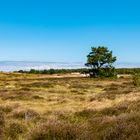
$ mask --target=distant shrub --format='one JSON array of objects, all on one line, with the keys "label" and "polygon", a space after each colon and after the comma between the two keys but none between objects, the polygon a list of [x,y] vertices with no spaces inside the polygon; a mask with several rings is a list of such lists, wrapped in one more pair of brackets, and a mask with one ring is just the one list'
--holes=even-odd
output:
[{"label": "distant shrub", "polygon": [[134,74],[133,77],[133,82],[134,86],[139,87],[140,87],[140,74]]},{"label": "distant shrub", "polygon": [[33,98],[31,99],[40,100],[44,99],[44,98],[37,95],[35,95],[31,97]]}]

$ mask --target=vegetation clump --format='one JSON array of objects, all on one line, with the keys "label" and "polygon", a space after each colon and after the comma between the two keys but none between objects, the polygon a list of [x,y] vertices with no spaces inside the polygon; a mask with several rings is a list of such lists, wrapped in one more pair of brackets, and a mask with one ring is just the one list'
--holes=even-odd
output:
[{"label": "vegetation clump", "polygon": [[[52,120],[48,122],[47,122],[44,124],[39,124],[38,127],[33,129],[29,135],[28,140],[54,140],[52,139],[61,140],[74,140],[78,139],[78,138],[80,134],[80,126],[77,125],[67,124],[57,121]],[[82,140],[82,136],[81,139]]]},{"label": "vegetation clump", "polygon": [[13,122],[11,123],[7,126],[5,131],[7,139],[13,140],[14,139],[19,139],[19,137],[27,131],[27,129],[25,125],[21,123],[17,122]]},{"label": "vegetation clump", "polygon": [[140,74],[139,73],[135,73],[133,76],[133,82],[134,86],[139,87],[140,87]]},{"label": "vegetation clump", "polygon": [[116,76],[115,68],[114,68],[112,64],[116,61],[116,56],[115,58],[112,54],[112,51],[109,51],[109,49],[103,46],[98,46],[100,47],[95,48],[97,47],[93,47],[92,46],[91,51],[87,57],[87,63],[85,65],[89,67],[90,67],[89,73],[90,75],[90,77],[112,77]]}]

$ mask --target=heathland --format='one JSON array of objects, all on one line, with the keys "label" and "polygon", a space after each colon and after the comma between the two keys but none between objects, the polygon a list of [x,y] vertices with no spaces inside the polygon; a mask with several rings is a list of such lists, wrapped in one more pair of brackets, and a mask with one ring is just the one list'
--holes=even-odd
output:
[{"label": "heathland", "polygon": [[120,76],[116,79],[96,79],[92,78],[84,77],[78,74],[65,74],[65,77],[63,74],[55,75],[32,74],[22,73],[0,73],[0,140],[140,140],[140,88],[135,86],[134,85],[133,80],[131,76]]}]

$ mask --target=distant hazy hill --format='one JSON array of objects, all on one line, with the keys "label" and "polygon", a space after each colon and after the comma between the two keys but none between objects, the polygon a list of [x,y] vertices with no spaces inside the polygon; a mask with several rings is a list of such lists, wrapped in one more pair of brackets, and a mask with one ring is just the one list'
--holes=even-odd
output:
[{"label": "distant hazy hill", "polygon": [[86,67],[84,65],[84,63],[80,62],[71,63],[61,62],[38,62],[22,61],[1,61],[0,64],[0,71],[11,71],[26,70],[34,69],[38,70],[49,69],[73,69]]},{"label": "distant hazy hill", "polygon": [[[72,63],[71,61],[71,63],[63,62],[38,62],[22,61],[0,61],[0,71],[6,71],[6,72],[10,71],[27,70],[34,69],[38,70],[49,69],[70,69],[83,68],[85,67],[83,62],[76,62]],[[116,66],[118,68],[129,68],[140,67],[140,63],[116,63],[115,67]]]}]

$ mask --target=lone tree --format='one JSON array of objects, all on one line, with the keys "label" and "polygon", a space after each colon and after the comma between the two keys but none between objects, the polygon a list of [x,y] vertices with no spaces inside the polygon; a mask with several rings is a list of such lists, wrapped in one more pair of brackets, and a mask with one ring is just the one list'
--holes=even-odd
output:
[{"label": "lone tree", "polygon": [[91,51],[87,57],[87,63],[85,65],[91,68],[89,70],[90,77],[111,77],[115,76],[115,67],[114,69],[113,64],[116,60],[116,57],[113,57],[112,53],[113,52],[108,49],[109,48],[102,46],[98,46],[100,47],[93,47],[92,46]]}]

